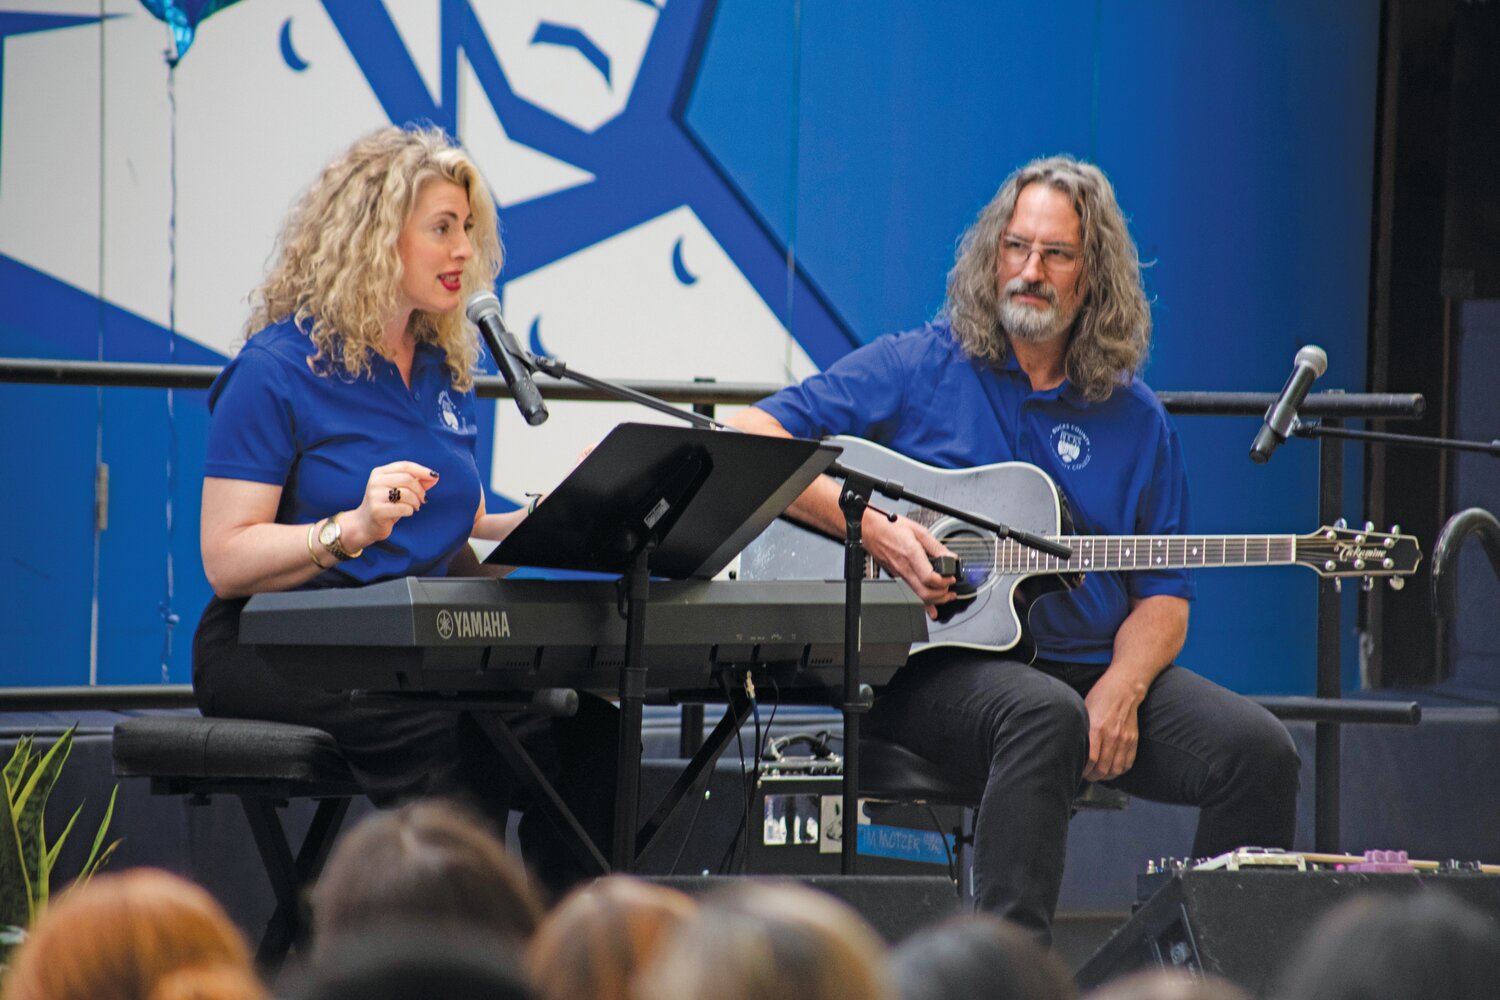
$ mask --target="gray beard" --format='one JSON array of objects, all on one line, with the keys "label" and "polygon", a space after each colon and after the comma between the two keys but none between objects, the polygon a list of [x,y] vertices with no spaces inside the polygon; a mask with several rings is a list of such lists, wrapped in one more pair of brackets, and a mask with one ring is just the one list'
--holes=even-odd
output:
[{"label": "gray beard", "polygon": [[1031,344],[1042,344],[1053,340],[1065,332],[1066,326],[1058,323],[1058,311],[1055,306],[1043,311],[1005,301],[1000,306],[1000,322],[1006,333],[1013,339]]},{"label": "gray beard", "polygon": [[1030,344],[1043,344],[1054,340],[1066,334],[1076,315],[1076,310],[1067,314],[1062,313],[1054,295],[1048,289],[1050,304],[1048,308],[1041,310],[1014,302],[1010,297],[1010,293],[1022,290],[1027,284],[1019,279],[1013,279],[1001,293],[998,312],[1001,325],[1007,334],[1017,340]]}]

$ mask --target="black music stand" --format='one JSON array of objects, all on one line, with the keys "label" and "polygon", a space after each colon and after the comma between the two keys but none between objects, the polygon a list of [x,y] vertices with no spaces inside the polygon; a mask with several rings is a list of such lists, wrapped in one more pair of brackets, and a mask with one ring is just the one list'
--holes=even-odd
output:
[{"label": "black music stand", "polygon": [[[621,573],[622,607],[626,622],[626,649],[618,680],[621,717],[614,831],[609,867],[628,871],[637,856],[641,730],[646,678],[643,654],[650,576],[711,578],[792,503],[841,453],[838,447],[815,441],[626,422],[616,427],[487,558],[488,563]],[[570,811],[528,758],[515,759],[519,744],[500,719],[484,725],[502,752],[531,775],[558,822],[582,839],[587,857],[598,866],[603,861]],[[654,833],[662,817],[660,808],[650,824]]]}]

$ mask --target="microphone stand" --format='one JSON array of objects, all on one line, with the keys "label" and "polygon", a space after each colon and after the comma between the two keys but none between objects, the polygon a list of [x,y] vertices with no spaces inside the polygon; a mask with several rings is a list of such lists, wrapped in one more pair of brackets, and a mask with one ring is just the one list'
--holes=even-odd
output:
[{"label": "microphone stand", "polygon": [[[845,519],[844,557],[845,609],[844,636],[844,689],[840,707],[844,720],[844,746],[842,802],[841,873],[854,875],[857,856],[860,716],[873,706],[873,689],[860,682],[860,645],[865,552],[862,543],[862,517],[867,508],[874,509],[894,523],[896,515],[871,507],[869,500],[876,491],[893,500],[907,501],[947,515],[1064,561],[1071,559],[1073,550],[1055,541],[1007,526],[905,489],[898,481],[880,480],[836,462],[828,467],[827,474],[843,480],[838,503]],[[740,431],[703,414],[678,408],[648,394],[571,369],[564,362],[523,352],[514,356],[527,367],[559,379],[567,379],[688,422],[703,429]]]},{"label": "microphone stand", "polygon": [[1500,458],[1500,438],[1487,443],[1467,440],[1351,429],[1326,426],[1320,422],[1303,423],[1298,419],[1292,430],[1293,435],[1304,438],[1314,438],[1327,437],[1401,446],[1474,452]]}]

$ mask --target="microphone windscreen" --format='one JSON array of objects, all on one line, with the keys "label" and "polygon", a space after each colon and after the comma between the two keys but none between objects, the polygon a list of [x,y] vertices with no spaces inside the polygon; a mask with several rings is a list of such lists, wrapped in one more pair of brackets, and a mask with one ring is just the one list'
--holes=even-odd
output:
[{"label": "microphone windscreen", "polygon": [[480,291],[471,296],[466,306],[466,314],[471,323],[478,324],[481,318],[488,315],[498,315],[500,311],[500,304],[498,299],[491,291]]}]

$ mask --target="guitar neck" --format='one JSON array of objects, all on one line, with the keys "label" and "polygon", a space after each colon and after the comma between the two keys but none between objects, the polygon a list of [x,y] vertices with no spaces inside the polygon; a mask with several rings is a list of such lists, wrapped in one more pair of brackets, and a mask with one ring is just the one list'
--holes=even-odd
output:
[{"label": "guitar neck", "polygon": [[1285,565],[1295,564],[1297,537],[1292,535],[1226,536],[1084,536],[1059,536],[1055,540],[1071,548],[1073,555],[1068,561],[1041,553],[1008,539],[1000,543],[996,555],[999,568],[1004,572],[1095,572],[1099,571]]}]

